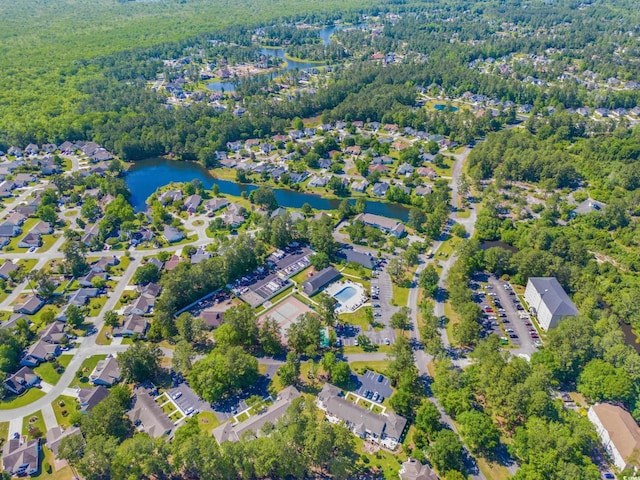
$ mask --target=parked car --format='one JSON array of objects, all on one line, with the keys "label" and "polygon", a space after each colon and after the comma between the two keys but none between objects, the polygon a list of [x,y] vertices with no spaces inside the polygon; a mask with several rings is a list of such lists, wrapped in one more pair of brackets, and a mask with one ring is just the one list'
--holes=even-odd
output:
[{"label": "parked car", "polygon": [[175,400],[179,399],[182,396],[182,392],[179,391],[174,394],[173,394],[172,398]]}]

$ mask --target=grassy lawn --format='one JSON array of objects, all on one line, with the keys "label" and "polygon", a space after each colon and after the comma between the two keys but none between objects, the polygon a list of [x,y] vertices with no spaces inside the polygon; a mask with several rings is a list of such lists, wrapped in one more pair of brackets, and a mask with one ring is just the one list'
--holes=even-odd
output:
[{"label": "grassy lawn", "polygon": [[[45,362],[40,365],[33,370],[44,382],[54,385],[58,382],[63,372],[59,373],[55,370],[53,362]],[[58,363],[66,369],[66,368],[73,357],[70,355],[61,355],[58,359]]]},{"label": "grassy lawn", "polygon": [[213,412],[201,412],[197,417],[199,426],[202,431],[208,435],[211,435],[213,430],[217,427],[220,423],[216,416]]},{"label": "grassy lawn", "polygon": [[360,326],[363,330],[367,330],[369,326],[369,322],[367,320],[367,311],[371,312],[373,307],[363,307],[352,313],[345,313],[339,315],[339,319],[351,325],[355,325]]},{"label": "grassy lawn", "polygon": [[[28,438],[35,438],[40,436],[44,436],[46,432],[46,428],[43,417],[41,411],[38,411],[33,414],[24,417],[23,420],[22,434],[30,437]],[[30,429],[34,429],[34,427],[38,429],[40,433],[33,436],[29,434]]]},{"label": "grassy lawn", "polygon": [[[359,353],[368,353],[363,350],[361,346],[345,346],[341,349],[344,354]],[[390,353],[392,345],[372,345],[372,351],[379,353]]]},{"label": "grassy lawn", "polygon": [[311,267],[306,267],[308,268],[304,269],[296,274],[290,279],[299,285],[306,280],[311,272]]},{"label": "grassy lawn", "polygon": [[[71,413],[76,411],[77,403],[75,398],[69,396],[61,395],[51,404],[55,414],[56,420],[61,427],[66,428],[70,426],[69,418]],[[65,414],[61,413],[64,411],[67,413]]]},{"label": "grassy lawn", "polygon": [[240,423],[244,421],[249,419],[249,415],[247,412],[243,412],[243,413],[237,416],[236,418],[238,423]]},{"label": "grassy lawn", "polygon": [[72,470],[70,466],[67,465],[59,470],[49,473],[45,469],[45,464],[49,464],[52,468],[55,462],[55,457],[52,451],[45,447],[42,449],[44,453],[44,458],[42,461],[43,468],[41,468],[41,472],[37,475],[30,477],[32,478],[36,478],[40,480],[71,480],[75,477]]},{"label": "grassy lawn", "polygon": [[109,274],[112,276],[121,276],[126,270],[131,263],[130,257],[124,255],[119,257],[120,262],[116,265],[109,268]]},{"label": "grassy lawn", "polygon": [[444,314],[448,321],[446,325],[446,330],[449,340],[452,345],[456,343],[453,340],[452,334],[453,330],[452,330],[454,325],[460,323],[460,318],[457,313],[454,312],[450,302],[446,302],[444,306]]},{"label": "grassy lawn", "polygon": [[17,262],[18,265],[23,267],[24,271],[26,272],[30,272],[36,265],[38,261],[37,259],[22,259]]},{"label": "grassy lawn", "polygon": [[45,235],[41,236],[42,240],[42,245],[38,250],[37,252],[39,253],[48,251],[59,238],[61,236],[58,234],[52,234],[48,235]]},{"label": "grassy lawn", "polygon": [[354,268],[349,265],[342,268],[343,269],[338,268],[343,275],[349,276],[353,276],[357,277],[361,279],[367,280],[371,278],[371,271],[366,269],[363,267],[358,268]]},{"label": "grassy lawn", "polygon": [[59,309],[55,306],[51,305],[45,305],[41,310],[34,315],[30,316],[29,317],[33,323],[39,327],[45,323],[45,320],[43,320],[43,316],[45,312],[52,311],[55,316],[59,313]]},{"label": "grassy lawn", "polygon": [[79,378],[76,376],[69,386],[71,387],[78,386],[82,388],[89,385],[89,379],[88,377],[96,366],[99,361],[105,359],[107,355],[96,355],[86,359],[81,366],[78,371],[83,373],[83,377]]},{"label": "grassy lawn", "polygon": [[406,306],[408,302],[409,293],[411,288],[400,287],[392,283],[393,290],[393,294],[391,302],[392,305],[401,306]]},{"label": "grassy lawn", "polygon": [[46,395],[42,390],[35,388],[31,388],[19,397],[12,396],[8,401],[6,400],[0,402],[0,410],[5,410],[12,409],[28,405],[29,404]]},{"label": "grassy lawn", "polygon": [[369,370],[384,374],[389,366],[390,360],[370,360],[368,361],[362,361],[350,362],[350,366],[352,370],[362,375],[366,370]]},{"label": "grassy lawn", "polygon": [[1,423],[0,424],[0,439],[3,443],[6,439],[7,440],[9,428],[9,422],[3,422]]},{"label": "grassy lawn", "polygon": [[89,316],[97,316],[104,306],[107,300],[106,296],[102,295],[95,298],[91,298],[88,304],[89,312]]},{"label": "grassy lawn", "polygon": [[512,477],[509,471],[506,467],[494,462],[490,462],[483,458],[479,457],[475,457],[479,467],[481,471],[488,480],[506,480]]},{"label": "grassy lawn", "polygon": [[382,449],[377,452],[372,454],[364,453],[363,449],[364,441],[354,436],[356,449],[361,455],[358,465],[372,470],[378,474],[374,478],[397,479],[401,465],[406,459],[406,455],[402,454],[398,452],[395,454]]},{"label": "grassy lawn", "polygon": [[96,344],[101,345],[110,345],[112,340],[111,337],[107,338],[106,334],[111,332],[112,328],[107,326],[104,326],[100,331],[96,339]]},{"label": "grassy lawn", "polygon": [[460,218],[468,218],[471,216],[471,212],[470,209],[462,209],[462,208],[457,211],[457,216]]}]

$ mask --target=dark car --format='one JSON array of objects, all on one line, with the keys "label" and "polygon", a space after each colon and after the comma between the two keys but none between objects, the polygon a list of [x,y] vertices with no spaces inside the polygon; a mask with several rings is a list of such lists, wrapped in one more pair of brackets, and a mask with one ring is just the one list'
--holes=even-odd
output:
[{"label": "dark car", "polygon": [[382,376],[384,375],[379,374],[377,378],[378,383],[379,382],[382,382],[384,377]]}]

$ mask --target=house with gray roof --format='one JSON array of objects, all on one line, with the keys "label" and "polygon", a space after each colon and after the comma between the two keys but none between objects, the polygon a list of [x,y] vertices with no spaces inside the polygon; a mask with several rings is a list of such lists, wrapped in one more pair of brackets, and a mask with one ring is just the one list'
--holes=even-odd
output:
[{"label": "house with gray roof", "polygon": [[115,357],[110,356],[102,360],[100,360],[89,376],[90,382],[95,385],[99,385],[107,387],[110,387],[119,382],[121,378],[121,370]]},{"label": "house with gray roof", "polygon": [[86,305],[91,298],[96,298],[100,291],[96,288],[86,288],[84,287],[79,289],[72,294],[68,298],[68,303],[80,307]]},{"label": "house with gray roof", "polygon": [[64,438],[76,435],[81,435],[80,428],[76,426],[72,426],[66,429],[57,426],[52,429],[47,431],[46,436],[46,443],[47,447],[53,452],[56,457],[58,456],[58,450],[61,442]]},{"label": "house with gray roof", "polygon": [[109,391],[106,387],[102,386],[98,386],[94,388],[88,387],[83,388],[78,391],[78,395],[77,399],[80,406],[80,413],[86,413],[91,410],[99,403],[103,400],[109,395]]},{"label": "house with gray roof", "polygon": [[558,281],[555,277],[529,277],[524,297],[529,307],[532,314],[536,316],[541,327],[546,331],[557,326],[559,322],[562,318],[575,316],[579,313],[577,309]]},{"label": "house with gray roof", "polygon": [[387,233],[389,233],[399,238],[403,236],[405,232],[405,228],[403,224],[396,220],[374,214],[362,213],[355,217],[355,220],[361,221],[366,225],[379,229]]},{"label": "house with gray roof", "polygon": [[354,263],[362,266],[369,269],[374,269],[378,265],[379,261],[378,259],[369,253],[365,252],[361,252],[354,249],[343,249],[337,252],[337,256],[345,261],[349,263]]},{"label": "house with gray roof", "polygon": [[31,367],[37,366],[41,363],[50,360],[59,356],[62,352],[59,345],[46,342],[42,340],[38,340],[27,349],[23,357],[20,361],[20,365]]},{"label": "house with gray roof", "polygon": [[38,312],[45,304],[44,300],[36,295],[30,295],[21,303],[14,305],[14,313],[21,313],[27,315],[32,315]]},{"label": "house with gray roof", "polygon": [[221,444],[227,441],[236,442],[242,438],[248,436],[256,437],[259,433],[260,429],[268,422],[273,424],[284,415],[294,400],[301,397],[300,393],[294,386],[289,386],[279,392],[275,402],[262,412],[251,416],[245,421],[234,424],[228,422],[220,426],[213,430],[213,435],[217,442]]},{"label": "house with gray roof", "polygon": [[174,424],[150,394],[148,390],[143,387],[137,387],[134,391],[132,399],[132,405],[127,414],[131,421],[136,427],[138,431],[145,432],[150,436],[154,438],[159,438],[166,434],[170,434],[174,428]]},{"label": "house with gray roof", "polygon": [[428,466],[423,464],[417,460],[410,457],[408,460],[403,463],[399,472],[399,476],[401,480],[439,480],[437,474]]},{"label": "house with gray roof", "polygon": [[181,231],[174,227],[170,226],[165,226],[163,233],[163,238],[169,243],[173,243],[178,242],[185,237]]},{"label": "house with gray roof", "polygon": [[384,414],[377,414],[370,410],[357,405],[345,399],[341,389],[327,382],[319,393],[317,399],[317,406],[324,411],[327,419],[332,423],[343,425],[360,438],[379,443],[388,448],[394,450],[399,444],[407,422],[405,418],[391,412]]},{"label": "house with gray roof", "polygon": [[29,232],[23,238],[19,240],[17,244],[18,248],[23,248],[40,247],[42,244],[42,240],[40,235],[35,233]]},{"label": "house with gray roof", "polygon": [[5,280],[9,280],[10,278],[10,273],[14,271],[18,270],[19,266],[15,264],[10,260],[6,260],[0,268],[0,278],[1,278]]},{"label": "house with gray roof", "polygon": [[68,337],[64,330],[65,324],[62,322],[55,321],[47,326],[40,334],[40,339],[48,343],[57,344],[66,342]]},{"label": "house with gray roof", "polygon": [[126,307],[125,306],[124,315],[145,315],[151,313],[155,305],[155,296],[145,294],[141,294],[139,297],[134,300],[131,304]]},{"label": "house with gray roof", "polygon": [[120,336],[125,337],[136,335],[140,337],[144,337],[149,325],[148,321],[145,317],[138,315],[131,315],[126,317],[125,318],[121,325],[113,328],[112,336],[116,337]]},{"label": "house with gray roof", "polygon": [[311,296],[317,293],[324,288],[324,287],[338,279],[341,275],[339,271],[330,266],[317,273],[302,283],[302,290],[306,295]]},{"label": "house with gray roof", "polygon": [[40,439],[28,440],[21,438],[17,439],[13,438],[6,443],[3,450],[2,465],[4,470],[12,476],[17,476],[34,475],[39,471],[40,451]]},{"label": "house with gray roof", "polygon": [[6,390],[18,396],[28,389],[38,384],[41,380],[35,372],[29,367],[24,366],[14,373],[8,376],[4,383]]},{"label": "house with gray roof", "polygon": [[372,189],[372,193],[377,196],[381,197],[385,196],[387,191],[389,188],[389,184],[385,182],[375,183]]}]

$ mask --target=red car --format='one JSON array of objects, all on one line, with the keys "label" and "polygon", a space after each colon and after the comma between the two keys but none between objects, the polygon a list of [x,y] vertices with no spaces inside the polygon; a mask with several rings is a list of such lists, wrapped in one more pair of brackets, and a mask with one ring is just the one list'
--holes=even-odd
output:
[{"label": "red car", "polygon": [[488,306],[484,308],[484,312],[489,313],[493,313],[493,309],[490,307]]}]

